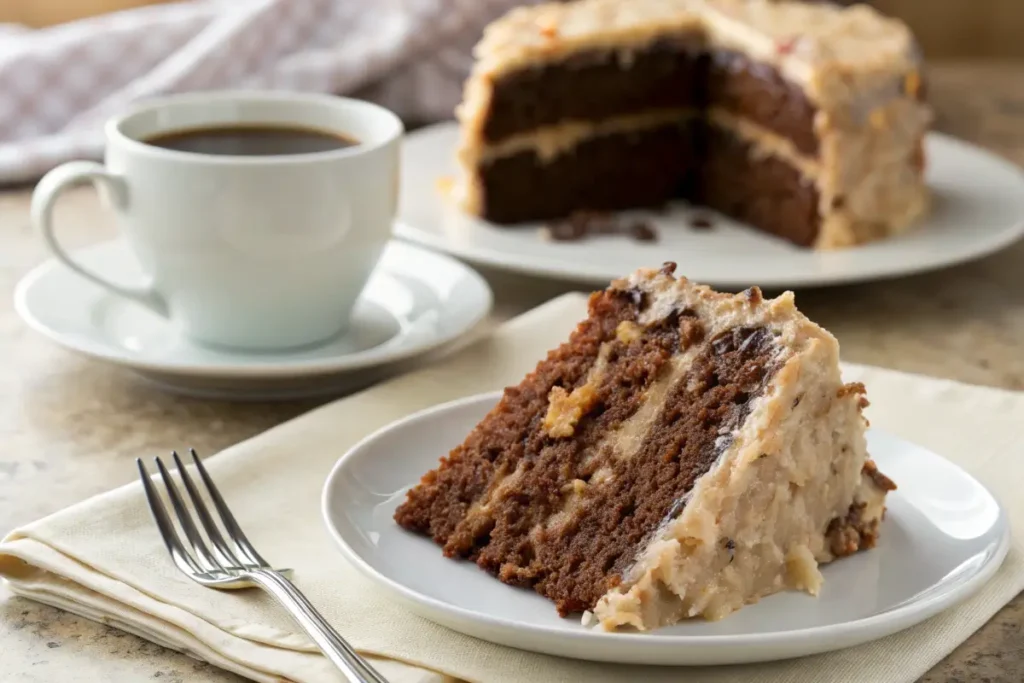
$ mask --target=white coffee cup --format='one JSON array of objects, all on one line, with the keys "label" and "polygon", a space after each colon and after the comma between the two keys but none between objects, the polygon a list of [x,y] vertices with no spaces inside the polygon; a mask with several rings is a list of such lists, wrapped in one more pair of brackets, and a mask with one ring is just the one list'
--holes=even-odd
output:
[{"label": "white coffee cup", "polygon": [[[175,322],[186,336],[202,343],[252,350],[279,350],[314,344],[345,331],[353,307],[390,238],[398,191],[398,156],[403,127],[396,115],[371,103],[325,95],[278,92],[225,92],[185,94],[149,101],[107,123],[105,164],[85,161],[69,162],[49,172],[34,189],[31,218],[54,255],[78,274]],[[113,282],[79,265],[56,241],[52,216],[55,203],[65,188],[91,181],[117,216],[119,229],[149,281],[131,286]],[[265,125],[312,129],[355,139],[357,145],[328,151],[270,156],[230,156],[180,151],[147,144],[146,140],[171,132],[233,125]]]}]

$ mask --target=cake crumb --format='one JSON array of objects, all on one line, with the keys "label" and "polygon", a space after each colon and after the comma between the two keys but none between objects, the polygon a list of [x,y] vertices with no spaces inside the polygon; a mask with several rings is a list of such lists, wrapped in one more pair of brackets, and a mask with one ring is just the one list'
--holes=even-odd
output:
[{"label": "cake crumb", "polygon": [[635,240],[642,242],[652,242],[657,241],[657,234],[651,224],[646,221],[637,221],[629,225],[628,232]]},{"label": "cake crumb", "polygon": [[643,328],[635,322],[626,320],[619,323],[616,329],[616,339],[624,344],[628,344],[640,338],[643,332]]},{"label": "cake crumb", "polygon": [[823,578],[813,555],[806,545],[800,544],[790,549],[785,558],[787,576],[790,586],[799,590],[804,590],[812,595],[817,595],[823,582]]},{"label": "cake crumb", "polygon": [[679,346],[680,350],[684,351],[691,346],[703,340],[705,333],[704,325],[698,320],[684,316],[681,320],[679,329],[680,333],[679,340]]},{"label": "cake crumb", "polygon": [[862,395],[866,393],[866,388],[864,384],[860,382],[853,382],[842,385],[837,391],[835,396],[838,398],[843,398],[849,395],[858,394]]},{"label": "cake crumb", "polygon": [[753,286],[743,291],[743,295],[747,298],[751,305],[759,305],[763,300],[763,295],[761,290],[758,286]]},{"label": "cake crumb", "polygon": [[563,486],[561,490],[564,495],[580,497],[587,489],[587,483],[582,480],[577,478],[572,480]]},{"label": "cake crumb", "polygon": [[435,182],[435,185],[438,192],[446,196],[451,194],[455,185],[455,180],[452,176],[444,175],[437,178]]},{"label": "cake crumb", "polygon": [[597,213],[585,211],[579,211],[573,213],[565,219],[551,223],[546,227],[550,238],[556,241],[579,241],[591,233],[600,232],[606,219],[603,215]]},{"label": "cake crumb", "polygon": [[714,223],[709,216],[698,214],[698,215],[691,217],[689,221],[691,228],[698,230],[709,230],[714,227]]},{"label": "cake crumb", "polygon": [[896,490],[897,486],[893,480],[878,470],[877,466],[873,460],[869,459],[865,461],[862,472],[871,479],[874,484],[880,489],[886,492]]},{"label": "cake crumb", "polygon": [[657,242],[658,235],[651,223],[645,220],[632,220],[618,219],[608,214],[592,211],[576,211],[566,218],[549,223],[541,234],[544,239],[556,241],[578,241],[593,235],[622,235],[630,237],[639,242]]},{"label": "cake crumb", "polygon": [[596,388],[593,383],[589,382],[578,387],[569,394],[563,387],[555,386],[550,389],[548,409],[544,419],[543,426],[548,435],[554,438],[562,438],[574,436],[576,425],[585,412],[592,406],[596,397]]}]

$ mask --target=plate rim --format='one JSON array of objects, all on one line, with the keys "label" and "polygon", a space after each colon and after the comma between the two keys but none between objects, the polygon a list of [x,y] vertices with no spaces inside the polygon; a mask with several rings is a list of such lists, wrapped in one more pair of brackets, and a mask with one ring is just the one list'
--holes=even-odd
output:
[{"label": "plate rim", "polygon": [[[1024,237],[1024,211],[1015,220],[952,256],[938,257],[931,256],[908,265],[895,264],[866,272],[862,269],[858,272],[847,271],[827,276],[813,273],[773,278],[761,278],[758,283],[733,276],[703,278],[702,283],[721,288],[743,288],[755,284],[765,289],[806,288],[823,288],[857,283],[883,281],[935,271],[974,261],[1002,250]],[[570,270],[565,267],[569,260],[544,256],[538,257],[513,252],[507,253],[488,247],[464,246],[430,230],[418,227],[405,219],[400,204],[399,212],[395,222],[395,236],[400,239],[451,255],[477,265],[496,268],[504,271],[588,285],[605,284],[611,279],[622,276],[587,268],[585,261],[577,260]],[[981,156],[1016,176],[1024,191],[1024,170],[1012,162],[980,146],[937,131],[929,131],[927,137],[939,144],[957,148],[966,153]],[[425,126],[407,134],[402,152],[407,155],[410,143],[415,145],[418,138],[450,133],[458,124],[450,119]],[[843,250],[884,249],[885,240]]]},{"label": "plate rim", "polygon": [[[433,622],[500,645],[590,661],[682,666],[761,662],[826,652],[872,641],[904,630],[961,603],[982,588],[1001,567],[1011,545],[1010,525],[1005,508],[988,488],[956,463],[942,458],[988,493],[996,503],[999,512],[996,524],[1002,530],[998,542],[983,564],[973,575],[946,591],[912,600],[876,614],[830,625],[764,633],[695,636],[659,635],[656,631],[640,633],[608,632],[595,629],[568,631],[541,625],[526,625],[501,617],[473,612],[418,592],[377,571],[352,548],[334,523],[330,508],[332,493],[346,464],[371,443],[391,431],[434,418],[438,415],[476,403],[495,403],[504,393],[499,390],[465,396],[417,411],[375,430],[348,449],[334,464],[321,490],[321,514],[329,535],[342,556],[364,576],[415,612]],[[482,635],[483,629],[471,633],[452,626],[453,622],[466,623],[492,631],[516,632],[587,647],[609,647],[602,655],[569,653],[564,650],[513,645]],[[668,658],[660,661],[638,660],[638,656],[649,657],[653,651],[670,647],[679,649],[705,648],[704,657]],[[924,450],[936,457],[943,457],[931,449],[879,428],[870,428],[888,437]],[[804,646],[776,655],[761,653],[759,648],[797,643]],[[713,656],[731,648],[751,648],[751,657]],[[632,657],[617,655],[624,646],[638,648]],[[452,614],[452,619],[436,619],[435,612]]]},{"label": "plate rim", "polygon": [[[348,373],[392,364],[428,353],[464,337],[485,320],[494,308],[494,294],[486,280],[471,266],[448,254],[392,237],[386,248],[414,251],[417,256],[444,263],[446,267],[455,269],[472,284],[473,297],[482,297],[481,304],[463,325],[446,333],[424,339],[418,343],[378,351],[373,347],[361,352],[323,359],[288,360],[283,352],[273,364],[251,365],[225,363],[216,365],[190,362],[163,362],[138,358],[117,352],[111,345],[99,343],[84,343],[76,336],[60,333],[37,316],[28,302],[29,291],[40,281],[62,266],[55,258],[49,258],[33,267],[18,280],[13,293],[14,309],[25,324],[60,347],[91,359],[102,361],[139,373],[153,373],[165,377],[199,377],[213,379],[238,380],[283,379]],[[118,237],[85,247],[79,253],[112,249],[122,240]]]}]

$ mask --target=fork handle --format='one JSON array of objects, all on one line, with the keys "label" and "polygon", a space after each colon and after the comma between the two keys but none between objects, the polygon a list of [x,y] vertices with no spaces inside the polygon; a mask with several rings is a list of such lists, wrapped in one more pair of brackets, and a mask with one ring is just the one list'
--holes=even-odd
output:
[{"label": "fork handle", "polygon": [[253,569],[247,572],[245,576],[265,590],[283,606],[302,629],[311,637],[318,647],[339,669],[351,683],[388,683],[386,679],[382,676],[346,642],[319,613],[300,590],[286,578],[276,571],[265,569]]}]

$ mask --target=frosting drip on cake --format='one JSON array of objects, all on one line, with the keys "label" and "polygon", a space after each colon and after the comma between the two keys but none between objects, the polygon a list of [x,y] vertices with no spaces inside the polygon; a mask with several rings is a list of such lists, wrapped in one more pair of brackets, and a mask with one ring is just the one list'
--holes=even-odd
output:
[{"label": "frosting drip on cake", "polygon": [[668,124],[682,123],[698,115],[693,109],[682,108],[646,112],[596,121],[570,121],[511,136],[493,144],[465,149],[460,152],[461,163],[475,165],[492,161],[524,151],[532,152],[542,163],[549,162],[561,155],[572,152],[579,143],[590,138],[620,133],[629,133]]}]

